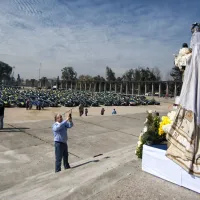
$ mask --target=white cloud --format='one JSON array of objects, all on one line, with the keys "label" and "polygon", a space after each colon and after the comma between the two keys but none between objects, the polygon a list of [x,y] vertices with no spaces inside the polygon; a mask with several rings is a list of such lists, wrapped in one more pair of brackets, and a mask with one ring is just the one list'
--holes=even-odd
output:
[{"label": "white cloud", "polygon": [[99,74],[104,75],[105,67],[108,65],[119,75],[129,68],[138,66],[159,67],[164,71],[168,71],[173,65],[173,54],[183,42],[189,42],[189,36],[184,32],[188,32],[191,21],[182,19],[180,16],[174,22],[174,13],[168,9],[162,10],[158,7],[154,6],[140,6],[133,4],[120,10],[115,11],[110,3],[95,6],[89,4],[82,0],[69,3],[63,0],[48,0],[48,4],[46,0],[1,0],[0,5],[1,9],[0,14],[0,22],[1,26],[0,33],[0,60],[12,65],[16,66],[16,72],[20,73],[22,77],[37,78],[37,69],[41,61],[42,67],[41,72],[42,76],[53,77],[60,75],[60,70],[66,66],[73,66],[78,74],[87,73],[92,75]]}]

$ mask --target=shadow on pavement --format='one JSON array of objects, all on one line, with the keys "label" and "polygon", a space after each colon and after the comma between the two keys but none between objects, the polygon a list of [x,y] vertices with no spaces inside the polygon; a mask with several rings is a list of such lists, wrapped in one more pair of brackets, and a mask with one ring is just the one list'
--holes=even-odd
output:
[{"label": "shadow on pavement", "polygon": [[93,161],[89,161],[76,166],[71,167],[72,169],[77,168],[84,165],[94,162],[99,162],[99,160],[91,160]]}]

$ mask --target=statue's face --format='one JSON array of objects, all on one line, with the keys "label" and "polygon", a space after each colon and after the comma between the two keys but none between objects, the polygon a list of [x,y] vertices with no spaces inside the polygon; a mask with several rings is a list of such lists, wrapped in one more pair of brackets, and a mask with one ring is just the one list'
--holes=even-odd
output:
[{"label": "statue's face", "polygon": [[192,35],[194,32],[200,32],[200,24],[197,25],[191,28]]}]

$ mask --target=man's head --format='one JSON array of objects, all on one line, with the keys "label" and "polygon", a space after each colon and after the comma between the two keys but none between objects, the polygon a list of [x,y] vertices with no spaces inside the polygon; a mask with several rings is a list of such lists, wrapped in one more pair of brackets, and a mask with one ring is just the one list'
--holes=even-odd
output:
[{"label": "man's head", "polygon": [[61,123],[63,120],[62,115],[60,114],[56,114],[55,117],[55,122],[57,122]]},{"label": "man's head", "polygon": [[188,48],[188,44],[187,43],[183,43],[182,46],[182,48]]}]

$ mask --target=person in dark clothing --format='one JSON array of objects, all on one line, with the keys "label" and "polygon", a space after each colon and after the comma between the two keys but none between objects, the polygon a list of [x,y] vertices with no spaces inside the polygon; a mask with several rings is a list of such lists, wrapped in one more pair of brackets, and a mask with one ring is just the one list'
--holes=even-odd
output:
[{"label": "person in dark clothing", "polygon": [[4,112],[5,108],[3,103],[0,103],[0,129],[4,129],[3,128],[4,123],[3,125],[4,121],[3,123],[4,117]]},{"label": "person in dark clothing", "polygon": [[103,107],[101,110],[101,115],[104,115],[105,109]]},{"label": "person in dark clothing", "polygon": [[30,101],[31,100],[27,99],[26,104],[26,110],[28,110],[29,109]]},{"label": "person in dark clothing", "polygon": [[82,116],[84,112],[84,107],[81,103],[79,106],[79,115]]},{"label": "person in dark clothing", "polygon": [[89,109],[85,108],[85,116],[89,115],[88,114],[88,110]]},{"label": "person in dark clothing", "polygon": [[33,109],[32,108],[32,103],[33,102],[29,101],[29,110]]},{"label": "person in dark clothing", "polygon": [[36,109],[38,110],[41,110],[41,102],[38,98],[37,103]]}]

